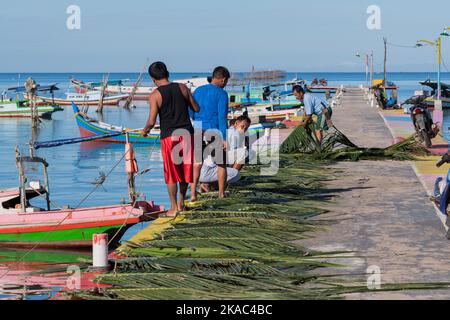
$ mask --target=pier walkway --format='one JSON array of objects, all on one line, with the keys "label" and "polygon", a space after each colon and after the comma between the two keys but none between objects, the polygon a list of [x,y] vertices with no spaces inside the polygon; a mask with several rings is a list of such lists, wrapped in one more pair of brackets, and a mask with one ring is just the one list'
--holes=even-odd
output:
[{"label": "pier walkway", "polygon": [[[415,164],[410,162],[384,161],[362,161],[358,162],[342,162],[332,166],[339,172],[327,185],[329,194],[336,195],[335,202],[326,206],[330,212],[317,218],[321,220],[332,220],[336,222],[326,230],[313,234],[312,238],[301,243],[309,248],[325,251],[342,250],[355,252],[345,259],[331,259],[330,262],[336,262],[349,267],[323,270],[324,274],[366,274],[368,267],[377,266],[381,271],[381,284],[450,282],[450,241],[446,239],[444,226],[439,218],[423,184],[416,174]],[[347,90],[341,101],[341,105],[334,110],[334,124],[355,143],[365,147],[388,147],[393,141],[392,131],[378,109],[369,106],[361,89],[352,88]],[[426,298],[433,299],[450,298],[450,291],[423,291],[378,292],[347,295],[348,299],[393,299]]]}]

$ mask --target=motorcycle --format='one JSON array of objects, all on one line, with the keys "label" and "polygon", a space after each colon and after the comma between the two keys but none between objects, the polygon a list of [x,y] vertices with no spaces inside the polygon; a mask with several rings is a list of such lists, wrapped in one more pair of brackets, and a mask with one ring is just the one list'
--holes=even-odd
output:
[{"label": "motorcycle", "polygon": [[402,106],[407,105],[412,105],[411,109],[410,107],[411,116],[417,135],[420,141],[424,143],[427,148],[432,147],[432,142],[431,140],[437,136],[439,132],[439,128],[437,124],[433,123],[433,119],[424,102],[427,96],[414,96],[403,103]]},{"label": "motorcycle", "polygon": [[[449,204],[450,206],[450,168],[445,179],[442,177],[437,178],[435,182],[434,190],[434,194],[432,199],[437,207],[438,207],[439,211],[447,217],[446,225],[450,228],[450,218],[449,220],[450,209]],[[447,152],[442,158],[436,165],[438,168],[442,167],[445,163],[450,163],[450,156]],[[450,229],[448,230],[446,237],[450,240]]]}]

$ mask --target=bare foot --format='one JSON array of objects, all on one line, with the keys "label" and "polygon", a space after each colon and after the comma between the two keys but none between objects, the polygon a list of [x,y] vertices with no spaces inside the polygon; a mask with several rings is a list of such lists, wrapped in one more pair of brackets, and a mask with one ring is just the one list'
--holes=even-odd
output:
[{"label": "bare foot", "polygon": [[178,212],[182,212],[186,210],[186,207],[183,200],[183,202],[180,201],[178,204]]},{"label": "bare foot", "polygon": [[191,196],[190,201],[192,203],[198,202],[197,201],[197,196],[195,195],[196,196]]},{"label": "bare foot", "polygon": [[170,209],[170,210],[166,212],[161,216],[166,217],[176,217],[178,214],[178,210],[174,209]]},{"label": "bare foot", "polygon": [[206,193],[210,192],[210,190],[209,185],[205,184],[200,184],[199,189],[200,192],[202,193]]}]

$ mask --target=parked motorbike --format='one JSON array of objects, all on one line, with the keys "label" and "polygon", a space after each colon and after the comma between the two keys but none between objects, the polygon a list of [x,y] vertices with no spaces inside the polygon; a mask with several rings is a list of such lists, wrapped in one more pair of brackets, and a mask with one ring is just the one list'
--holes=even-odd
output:
[{"label": "parked motorbike", "polygon": [[[437,178],[435,182],[434,195],[432,199],[436,205],[439,209],[439,211],[447,217],[446,226],[450,227],[450,220],[449,216],[450,212],[450,168],[445,179],[442,177]],[[438,168],[447,163],[450,163],[450,154],[445,154],[442,158],[436,165]],[[450,241],[450,228],[446,235]]]},{"label": "parked motorbike", "polygon": [[433,121],[431,114],[427,108],[427,106],[424,102],[427,96],[414,96],[403,103],[402,105],[412,105],[411,110],[411,117],[418,137],[421,142],[423,142],[426,147],[432,147],[432,142],[431,140],[437,136],[439,132],[439,127]]}]

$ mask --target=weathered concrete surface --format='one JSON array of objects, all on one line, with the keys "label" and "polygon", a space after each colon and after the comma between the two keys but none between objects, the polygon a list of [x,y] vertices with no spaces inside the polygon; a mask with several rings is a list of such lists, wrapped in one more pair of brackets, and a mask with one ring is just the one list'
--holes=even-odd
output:
[{"label": "weathered concrete surface", "polygon": [[[335,203],[325,207],[332,212],[317,218],[336,221],[327,230],[312,234],[312,238],[300,243],[310,248],[324,251],[339,250],[354,251],[346,259],[330,259],[349,267],[339,269],[323,269],[324,274],[365,274],[369,266],[378,266],[382,273],[382,283],[395,283],[450,282],[450,242],[446,240],[444,227],[436,215],[434,208],[409,162],[381,161],[362,161],[360,162],[342,162],[332,166],[338,171],[336,179],[326,183],[330,194],[336,195]],[[393,139],[383,120],[375,108],[370,108],[364,100],[362,91],[348,91],[342,99],[342,105],[335,109],[334,120],[336,126],[358,145],[370,147],[385,147],[390,145]],[[423,291],[405,291],[393,293],[385,292],[347,295],[347,299],[435,299],[450,298],[450,291]]]}]

